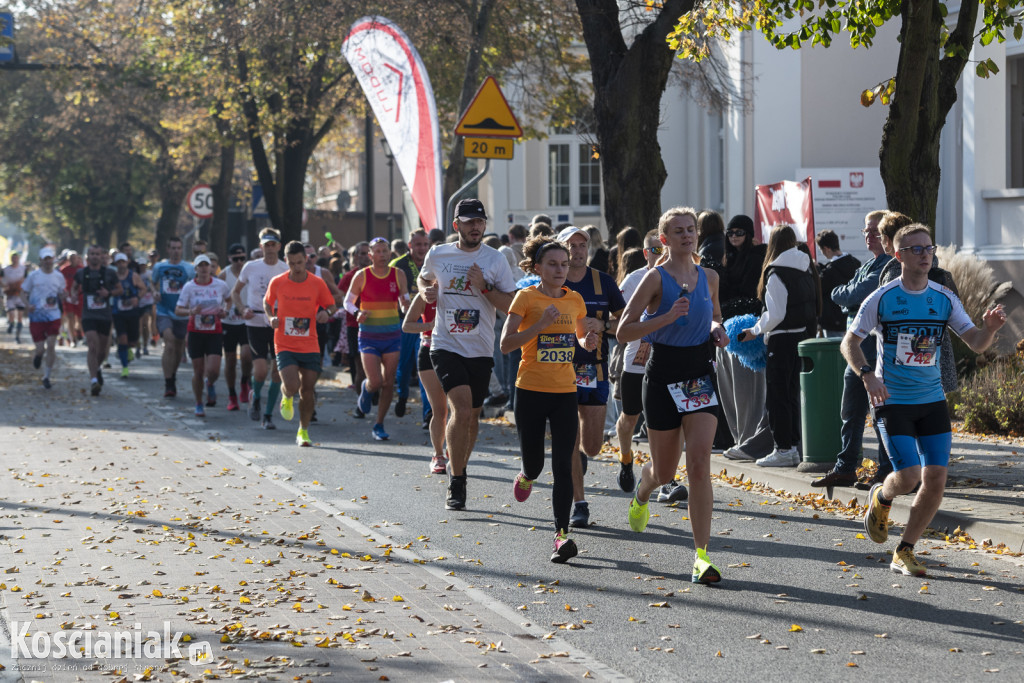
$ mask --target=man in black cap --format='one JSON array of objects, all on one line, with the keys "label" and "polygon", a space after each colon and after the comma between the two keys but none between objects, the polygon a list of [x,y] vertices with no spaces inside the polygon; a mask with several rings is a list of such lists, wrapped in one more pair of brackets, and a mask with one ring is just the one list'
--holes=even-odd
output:
[{"label": "man in black cap", "polygon": [[[224,336],[224,372],[229,394],[227,410],[238,411],[241,403],[248,403],[252,374],[252,358],[245,320],[232,300],[226,316],[222,320]],[[222,270],[217,276],[228,284],[229,290],[233,290],[243,267],[248,260],[245,247],[239,243],[234,243],[228,248],[229,260],[229,267]],[[240,393],[236,393],[236,368],[240,360],[241,371],[239,388]],[[243,285],[242,299],[246,301],[247,293]]]},{"label": "man in black cap", "polygon": [[430,351],[431,362],[446,394],[451,411],[445,433],[449,457],[449,480],[446,509],[463,510],[466,504],[466,466],[476,440],[480,411],[487,396],[493,361],[494,329],[497,308],[506,312],[511,303],[515,282],[507,260],[500,252],[481,243],[488,217],[479,199],[464,199],[457,204],[453,227],[458,236],[458,242],[435,245],[427,255],[419,272],[419,287],[428,303],[436,301],[437,309]]}]

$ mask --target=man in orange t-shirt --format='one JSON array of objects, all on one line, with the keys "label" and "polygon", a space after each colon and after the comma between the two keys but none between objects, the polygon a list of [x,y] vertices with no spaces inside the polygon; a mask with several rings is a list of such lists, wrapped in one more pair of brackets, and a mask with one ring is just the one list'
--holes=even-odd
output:
[{"label": "man in orange t-shirt", "polygon": [[333,296],[323,280],[307,271],[305,248],[301,242],[291,241],[285,247],[286,260],[289,270],[273,278],[270,282],[263,303],[267,318],[274,331],[274,342],[277,354],[277,365],[282,379],[281,417],[287,421],[294,417],[293,397],[299,393],[300,426],[296,438],[297,445],[308,447],[312,445],[307,433],[315,404],[314,391],[316,381],[322,369],[322,359],[316,334],[316,323],[326,323],[337,309]]}]

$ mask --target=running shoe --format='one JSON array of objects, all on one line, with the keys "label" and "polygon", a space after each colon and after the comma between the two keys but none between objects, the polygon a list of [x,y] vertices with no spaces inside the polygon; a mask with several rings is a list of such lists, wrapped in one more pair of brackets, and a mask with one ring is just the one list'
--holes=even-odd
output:
[{"label": "running shoe", "polygon": [[240,382],[240,390],[239,399],[240,403],[249,403],[250,399],[251,385],[247,382]]},{"label": "running shoe", "polygon": [[215,388],[213,384],[207,383],[206,386],[207,393],[206,406],[209,407],[214,407],[216,404],[216,395]]},{"label": "running shoe", "polygon": [[448,460],[442,456],[438,457],[436,456],[431,459],[431,473],[436,474],[445,474]]},{"label": "running shoe", "polygon": [[925,565],[921,563],[916,559],[913,547],[895,551],[893,559],[890,565],[891,570],[908,576],[925,577],[927,572]]},{"label": "running shoe", "polygon": [[130,371],[128,367],[123,367],[120,373],[120,378],[123,379],[127,379],[129,376]]},{"label": "running shoe", "polygon": [[134,349],[130,348],[128,350],[128,358],[129,362],[131,362],[135,360],[135,353]]},{"label": "running shoe", "polygon": [[755,461],[755,464],[762,467],[795,467],[800,464],[800,455],[796,446],[791,448],[782,450],[776,448],[768,455]]},{"label": "running shoe", "polygon": [[148,356],[149,354],[150,356],[149,352],[148,347],[144,346],[142,348],[142,355]]},{"label": "running shoe", "polygon": [[524,473],[520,472],[516,476],[514,480],[514,497],[517,502],[523,502],[527,500],[531,493],[534,480],[530,480],[525,477]]},{"label": "running shoe", "polygon": [[719,569],[709,561],[705,548],[698,548],[696,554],[691,577],[691,582],[705,584],[716,583],[721,580],[721,573]]},{"label": "running shoe", "polygon": [[202,403],[198,403],[195,405],[195,409],[194,413],[196,417],[206,417],[204,407]]},{"label": "running shoe", "polygon": [[360,419],[365,419],[366,415],[358,406],[353,409],[353,414],[352,412],[353,417]]},{"label": "running shoe", "polygon": [[620,470],[617,478],[618,484],[623,492],[630,492],[634,490],[636,485],[632,462],[630,463],[620,463]]},{"label": "running shoe", "polygon": [[261,402],[260,398],[255,396],[252,392],[250,392],[249,399],[248,415],[251,420],[256,421],[260,419],[261,410]]},{"label": "running shoe", "polygon": [[366,381],[365,379],[361,385],[357,406],[364,415],[369,413],[372,408],[372,397],[366,386]]},{"label": "running shoe", "polygon": [[394,411],[396,416],[400,418],[406,414],[407,404],[407,396],[399,396],[396,403]]},{"label": "running shoe", "polygon": [[261,428],[265,430],[276,430],[276,426],[272,421],[272,415],[264,415],[261,421]]},{"label": "running shoe", "polygon": [[432,410],[428,410],[424,416],[422,424],[422,429],[429,430],[431,420],[433,416]]},{"label": "running shoe", "polygon": [[572,513],[570,517],[570,527],[579,528],[585,528],[589,526],[589,504],[585,501],[579,501],[574,503]]},{"label": "running shoe", "polygon": [[680,485],[674,480],[673,480],[659,488],[657,501],[660,503],[667,503],[683,501],[687,499],[688,495],[688,491],[685,486]]},{"label": "running shoe", "polygon": [[41,366],[43,357],[42,353],[33,357],[33,367],[38,370]]},{"label": "running shoe", "polygon": [[238,411],[240,408],[238,397],[234,396],[230,396],[227,405],[227,411]]},{"label": "running shoe", "polygon": [[308,434],[308,430],[300,428],[297,432],[296,439],[296,444],[301,447],[311,447],[312,443],[310,439]]},{"label": "running shoe", "polygon": [[465,474],[461,476],[453,476],[449,478],[449,482],[446,502],[445,506],[447,510],[464,510],[466,506],[466,488],[467,478]]},{"label": "running shoe", "polygon": [[382,423],[376,423],[372,428],[372,434],[374,439],[378,441],[384,441],[390,439],[389,434],[385,431]]},{"label": "running shoe", "polygon": [[48,378],[43,378],[42,383],[42,384],[45,389],[50,389],[52,388],[52,384],[50,379]]},{"label": "running shoe", "polygon": [[164,398],[172,398],[176,397],[176,386],[174,380],[165,380],[165,387]]},{"label": "running shoe", "polygon": [[286,421],[292,421],[294,414],[293,397],[288,397],[282,394],[279,408],[281,417]]},{"label": "running shoe", "polygon": [[649,503],[640,504],[635,494],[631,501],[628,511],[628,522],[631,529],[636,532],[642,532],[645,530],[649,520]]},{"label": "running shoe", "polygon": [[884,543],[888,536],[888,517],[892,505],[884,505],[877,499],[882,491],[882,483],[877,483],[870,489],[868,497],[869,501],[863,522],[865,530],[871,540],[877,543]]},{"label": "running shoe", "polygon": [[97,381],[92,381],[90,391],[92,396],[94,397],[99,395],[103,386]]},{"label": "running shoe", "polygon": [[565,563],[578,554],[578,549],[574,541],[568,537],[567,531],[563,529],[556,533],[554,541],[554,550],[551,556],[551,562],[558,563]]},{"label": "running shoe", "polygon": [[734,446],[723,451],[723,456],[730,460],[745,461],[754,461],[759,458],[755,456],[749,455],[738,446]]},{"label": "running shoe", "polygon": [[99,385],[102,386],[104,385],[104,378],[101,369],[97,369],[97,376],[96,378]]}]

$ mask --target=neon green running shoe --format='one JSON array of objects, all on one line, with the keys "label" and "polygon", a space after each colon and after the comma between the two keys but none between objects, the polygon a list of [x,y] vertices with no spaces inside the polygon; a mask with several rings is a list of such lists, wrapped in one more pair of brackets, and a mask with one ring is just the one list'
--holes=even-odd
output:
[{"label": "neon green running shoe", "polygon": [[710,562],[704,548],[697,548],[691,579],[692,583],[710,584],[719,582],[722,579],[720,570]]},{"label": "neon green running shoe", "polygon": [[639,504],[635,494],[629,506],[628,515],[628,520],[630,528],[636,532],[642,532],[645,530],[649,520],[649,507],[648,503]]},{"label": "neon green running shoe", "polygon": [[280,414],[283,419],[287,421],[292,420],[294,416],[293,397],[287,397],[282,394],[280,405]]},{"label": "neon green running shoe", "polygon": [[308,434],[308,430],[300,428],[297,432],[296,439],[296,444],[301,447],[311,447],[312,445],[311,441]]}]

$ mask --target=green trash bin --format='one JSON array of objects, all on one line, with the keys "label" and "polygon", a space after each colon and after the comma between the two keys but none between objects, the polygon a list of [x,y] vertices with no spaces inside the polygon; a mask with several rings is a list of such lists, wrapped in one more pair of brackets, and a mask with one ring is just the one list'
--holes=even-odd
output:
[{"label": "green trash bin", "polygon": [[841,407],[844,372],[847,364],[840,351],[841,338],[814,338],[801,341],[798,346],[798,354],[801,359],[800,386],[801,394],[801,423],[803,471],[826,471],[831,469],[841,448]]}]

